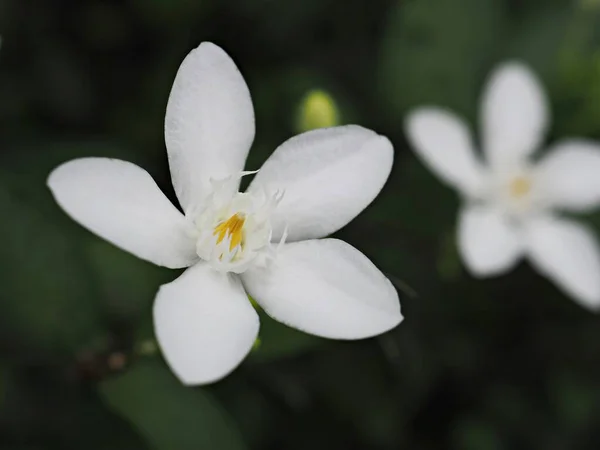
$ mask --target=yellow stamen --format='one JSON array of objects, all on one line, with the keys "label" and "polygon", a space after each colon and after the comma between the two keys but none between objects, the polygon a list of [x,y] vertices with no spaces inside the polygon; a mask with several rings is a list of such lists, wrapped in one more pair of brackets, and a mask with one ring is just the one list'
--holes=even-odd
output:
[{"label": "yellow stamen", "polygon": [[227,236],[231,236],[229,250],[232,251],[236,247],[241,244],[243,236],[242,230],[245,222],[245,217],[235,214],[218,225],[214,229],[213,235],[217,237],[217,244],[220,244]]},{"label": "yellow stamen", "polygon": [[531,181],[527,178],[523,176],[518,176],[513,179],[510,183],[509,188],[511,196],[517,198],[521,198],[528,194],[531,190]]}]

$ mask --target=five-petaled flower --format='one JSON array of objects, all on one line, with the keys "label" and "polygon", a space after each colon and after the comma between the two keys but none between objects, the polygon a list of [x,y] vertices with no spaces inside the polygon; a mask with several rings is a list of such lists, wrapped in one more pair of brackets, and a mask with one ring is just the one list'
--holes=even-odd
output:
[{"label": "five-petaled flower", "polygon": [[204,42],[185,58],[176,76],[168,102],[165,123],[165,137],[172,180],[183,214],[169,202],[146,171],[126,161],[100,158],[84,158],[65,163],[52,172],[47,182],[58,204],[76,221],[115,245],[143,259],[168,268],[188,268],[178,279],[159,288],[153,309],[156,335],[165,357],[175,374],[187,385],[214,382],[231,372],[251,350],[259,330],[258,316],[245,293],[250,294],[270,316],[293,327],[325,338],[358,339],[378,335],[398,325],[402,319],[398,296],[390,281],[359,251],[338,239],[321,239],[346,225],[376,197],[390,174],[394,152],[388,139],[356,125],[310,131],[293,138],[279,146],[258,172],[245,193],[238,192],[246,157],[255,135],[254,115],[249,91],[235,64],[220,47]]},{"label": "five-petaled flower", "polygon": [[457,239],[460,253],[468,269],[476,276],[491,276],[509,271],[524,256],[528,257],[534,267],[585,306],[593,308],[600,307],[600,256],[594,236],[582,225],[557,213],[587,211],[600,205],[600,145],[581,139],[568,139],[557,143],[536,163],[530,157],[543,141],[549,123],[548,103],[540,84],[532,73],[519,63],[506,63],[497,69],[490,78],[482,100],[482,146],[487,165],[483,166],[475,154],[471,136],[464,122],[450,112],[435,108],[420,108],[409,115],[406,122],[406,131],[418,155],[430,169],[462,195],[464,204],[459,218]]}]

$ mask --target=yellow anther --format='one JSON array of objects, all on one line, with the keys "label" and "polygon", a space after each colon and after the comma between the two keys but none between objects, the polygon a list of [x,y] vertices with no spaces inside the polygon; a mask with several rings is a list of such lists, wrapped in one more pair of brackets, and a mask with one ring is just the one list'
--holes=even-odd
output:
[{"label": "yellow anther", "polygon": [[233,216],[217,225],[214,230],[213,235],[217,237],[217,244],[219,244],[228,236],[230,236],[230,243],[229,250],[231,251],[242,243],[243,235],[242,231],[245,221],[245,217],[241,216],[238,214],[234,214]]},{"label": "yellow anther", "polygon": [[515,198],[521,198],[527,195],[531,190],[532,185],[530,179],[526,177],[522,176],[518,176],[513,179],[510,183],[509,188],[511,196]]}]

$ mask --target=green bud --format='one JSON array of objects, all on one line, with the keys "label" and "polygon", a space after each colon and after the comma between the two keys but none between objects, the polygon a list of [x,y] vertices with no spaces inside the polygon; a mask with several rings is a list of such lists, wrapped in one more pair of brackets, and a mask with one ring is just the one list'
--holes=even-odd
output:
[{"label": "green bud", "polygon": [[339,124],[339,112],[335,101],[331,95],[323,90],[314,89],[308,92],[303,98],[299,106],[297,121],[297,125],[298,131],[302,132],[315,129],[335,126]]}]

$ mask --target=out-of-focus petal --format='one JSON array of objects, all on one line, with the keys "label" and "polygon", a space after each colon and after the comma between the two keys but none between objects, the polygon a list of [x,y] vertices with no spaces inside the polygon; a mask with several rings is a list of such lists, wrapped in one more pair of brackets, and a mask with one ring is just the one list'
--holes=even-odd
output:
[{"label": "out-of-focus petal", "polygon": [[483,277],[501,274],[506,272],[513,268],[522,255],[523,247],[518,230],[509,222],[508,218],[495,209],[484,206],[468,206],[461,212],[458,227],[458,242],[460,254],[468,269],[473,275]]},{"label": "out-of-focus petal", "polygon": [[595,309],[600,307],[600,254],[596,239],[591,231],[577,222],[551,216],[545,216],[530,221],[526,228],[526,244],[529,258],[538,271],[552,280],[566,293],[584,306]]},{"label": "out-of-focus petal", "polygon": [[558,144],[545,156],[536,169],[537,182],[541,184],[541,189],[550,205],[572,211],[586,211],[600,206],[600,144],[582,140],[569,140]]},{"label": "out-of-focus petal", "polygon": [[483,149],[490,163],[495,166],[500,166],[517,164],[529,157],[540,145],[545,135],[548,124],[548,103],[541,84],[532,72],[525,66],[519,63],[512,62],[501,65],[492,75],[487,85],[482,101]]},{"label": "out-of-focus petal", "polygon": [[471,136],[467,126],[462,120],[451,113],[441,109],[429,108],[423,108],[415,111],[409,115],[405,126],[407,135],[417,154],[434,173],[451,186],[468,195],[476,195],[481,188],[484,174],[481,165],[476,156]]}]

